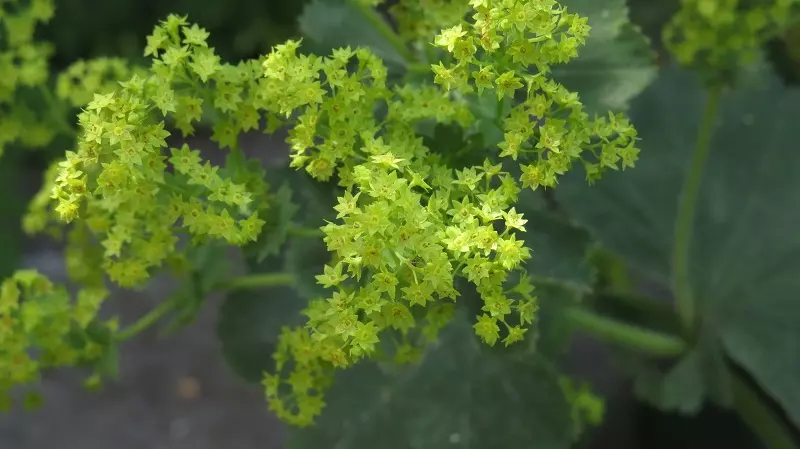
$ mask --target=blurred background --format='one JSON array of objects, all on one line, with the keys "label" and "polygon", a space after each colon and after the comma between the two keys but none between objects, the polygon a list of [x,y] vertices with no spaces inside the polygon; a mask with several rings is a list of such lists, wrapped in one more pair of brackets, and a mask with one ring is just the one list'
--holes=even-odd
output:
[{"label": "blurred background", "polygon": [[[260,387],[239,379],[224,363],[214,330],[221,298],[210,298],[195,323],[164,339],[152,331],[122,345],[120,378],[93,394],[81,388],[82,373],[62,371],[46,376],[43,389],[44,405],[34,412],[18,410],[0,416],[0,449],[269,449],[282,447],[283,426],[268,412]],[[55,74],[76,60],[102,56],[121,57],[145,63],[142,55],[145,39],[156,23],[170,13],[187,14],[211,33],[210,43],[229,62],[267,53],[271,46],[297,34],[296,20],[306,2],[297,0],[56,0],[56,15],[49,25],[40,28],[37,38],[52,42],[56,49],[50,65]],[[736,417],[709,408],[695,421],[666,415],[635,402],[628,381],[617,376],[607,351],[587,339],[577,339],[570,356],[570,368],[577,376],[590,380],[608,400],[607,419],[602,428],[591,431],[581,446],[589,448],[756,448]],[[57,281],[66,278],[58,244],[44,239],[25,239],[19,230],[19,220],[26,204],[39,187],[44,168],[54,156],[62,154],[68,142],[58,140],[45,151],[9,150],[0,163],[0,276],[18,266],[35,267]],[[118,292],[109,312],[120,315],[125,322],[144,314],[175,286],[167,279],[158,279],[144,292]],[[675,9],[677,0],[632,0],[632,16],[659,49],[660,29]],[[244,139],[245,150],[272,165],[283,163],[285,150],[281,136],[255,136]],[[787,79],[797,80],[799,57],[786,51],[785,39],[800,39],[800,31],[772,41],[766,50]],[[201,133],[192,146],[203,149],[211,160],[221,160],[221,153]]]}]

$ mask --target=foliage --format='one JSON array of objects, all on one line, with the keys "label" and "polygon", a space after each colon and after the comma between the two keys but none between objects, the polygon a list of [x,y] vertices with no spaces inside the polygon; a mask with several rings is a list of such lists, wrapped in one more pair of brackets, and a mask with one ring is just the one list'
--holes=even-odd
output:
[{"label": "foliage", "polygon": [[[800,399],[793,384],[800,374],[796,272],[795,161],[791,126],[799,97],[764,65],[751,69],[766,39],[793,23],[794,1],[685,0],[662,33],[674,60],[658,66],[649,42],[629,18],[624,0],[401,0],[388,6],[372,0],[314,0],[298,20],[302,38],[290,38],[261,57],[226,63],[209,42],[209,32],[180,14],[168,15],[147,38],[143,53],[150,65],[113,57],[77,61],[50,79],[46,61],[51,47],[34,39],[34,27],[54,14],[49,0],[34,0],[4,8],[6,78],[0,93],[1,142],[44,148],[60,135],[72,144],[50,167],[22,222],[23,231],[66,237],[65,259],[76,294],[28,269],[9,274],[0,292],[0,394],[22,386],[31,392],[45,370],[70,365],[91,367],[90,386],[116,375],[117,344],[171,314],[174,326],[188,325],[211,292],[226,292],[217,329],[224,354],[237,374],[262,385],[271,410],[293,427],[289,447],[366,447],[516,446],[569,447],[605,416],[603,402],[587,384],[562,372],[561,358],[577,330],[620,348],[641,399],[663,409],[696,415],[708,401],[736,410],[770,448],[794,447],[791,427],[800,428]],[[179,277],[182,287],[139,321],[124,327],[97,314],[111,287],[140,288],[161,272]],[[266,168],[239,147],[242,133],[287,132],[288,167]],[[227,158],[218,166],[184,141],[206,127]],[[664,307],[635,286],[644,278],[669,288],[676,307]],[[237,277],[225,261],[230,250],[243,257],[248,273]]]}]

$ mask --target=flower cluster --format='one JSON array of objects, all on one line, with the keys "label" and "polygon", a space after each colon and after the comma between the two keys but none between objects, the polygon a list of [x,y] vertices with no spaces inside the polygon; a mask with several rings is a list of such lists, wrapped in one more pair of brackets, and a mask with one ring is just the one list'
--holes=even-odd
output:
[{"label": "flower cluster", "polygon": [[[587,151],[599,161],[584,161],[590,181],[597,178],[603,169],[632,166],[638,153],[634,145],[635,131],[622,116],[589,119],[577,97],[547,77],[550,66],[574,57],[588,30],[585,19],[569,14],[554,1],[472,1],[475,22],[458,24],[441,32],[434,41],[450,53],[456,63],[433,65],[437,86],[386,86],[386,67],[366,49],[338,49],[328,58],[297,54],[298,41],[279,46],[264,60],[265,79],[274,84],[281,115],[297,117],[290,135],[292,165],[323,181],[335,177],[346,192],[338,200],[336,221],[323,226],[324,240],[334,257],[316,280],[333,291],[329,297],[313,300],[304,312],[309,321],[304,328],[284,329],[275,356],[277,371],[266,376],[264,384],[271,408],[283,419],[297,425],[309,425],[322,408],[333,370],[351,365],[368,356],[393,354],[396,361],[412,360],[420,345],[436,339],[439,330],[451,320],[454,302],[466,282],[476,289],[484,303],[474,325],[476,335],[491,346],[502,340],[507,345],[522,340],[535,318],[537,304],[523,266],[531,253],[517,233],[525,231],[526,219],[513,207],[522,188],[550,187]],[[525,99],[507,116],[497,118],[507,133],[499,155],[490,155],[481,165],[455,169],[448,167],[434,149],[425,147],[414,129],[425,120],[457,124],[470,132],[476,121],[469,110],[469,95],[489,91],[502,100],[515,99],[522,90]],[[527,165],[504,164],[506,159],[532,162]]]},{"label": "flower cluster", "polygon": [[[256,239],[264,222],[259,216],[265,206],[264,191],[251,192],[242,180],[248,175],[231,169],[222,170],[202,160],[198,151],[183,145],[164,153],[170,133],[164,127],[169,119],[187,136],[194,131],[193,124],[201,119],[207,102],[219,116],[213,139],[235,150],[238,136],[241,131],[259,127],[258,96],[250,93],[258,85],[252,70],[253,64],[225,65],[206,43],[208,33],[178,16],[170,16],[148,39],[146,54],[154,56],[152,67],[145,77],[136,73],[115,90],[95,95],[78,118],[82,132],[75,151],[70,151],[61,163],[52,188],[52,196],[57,202],[55,209],[63,220],[69,222],[81,216],[105,250],[105,270],[112,280],[123,286],[137,286],[148,278],[151,269],[159,267],[166,258],[175,252],[178,239],[175,228],[177,223],[191,236],[219,238],[237,246]],[[27,219],[40,225],[47,222],[47,216]],[[104,68],[122,70],[110,61]]]},{"label": "flower cluster", "polygon": [[[306,327],[283,329],[275,355],[276,369],[263,380],[271,408],[288,423],[308,425],[321,411],[334,370],[380,355],[411,362],[452,318],[456,300],[465,289],[477,291],[482,301],[473,326],[477,336],[488,345],[520,342],[536,320],[537,300],[525,271],[530,252],[521,236],[528,220],[514,208],[522,188],[555,187],[558,177],[580,161],[592,182],[606,169],[631,167],[637,156],[634,130],[622,115],[589,118],[577,96],[550,78],[550,67],[573,59],[589,30],[586,20],[569,12],[554,0],[472,0],[467,4],[433,1],[429,12],[412,11],[404,1],[393,12],[427,16],[425,26],[402,25],[409,35],[433,34],[433,29],[448,26],[435,36],[434,44],[444,49],[442,62],[432,65],[433,84],[389,84],[385,64],[366,48],[340,48],[327,57],[299,54],[300,41],[289,40],[261,59],[225,65],[206,42],[209,33],[179,16],[170,16],[148,37],[145,55],[153,56],[153,65],[111,88],[107,81],[129,70],[112,60],[75,66],[59,82],[59,94],[78,105],[94,90],[78,120],[82,130],[75,149],[47,173],[46,192],[34,199],[24,227],[31,231],[47,229],[54,216],[72,224],[72,275],[85,285],[98,286],[103,282],[81,267],[101,267],[113,282],[125,287],[140,285],[177,250],[178,237],[215,238],[237,246],[258,240],[269,213],[269,195],[262,175],[245,164],[237,143],[241,132],[289,125],[290,165],[321,181],[336,181],[341,188],[335,219],[321,228],[332,258],[317,279],[331,294],[309,302]],[[473,115],[472,106],[483,96],[497,97],[499,108],[493,124],[504,132],[503,142],[479,155],[482,163],[451,166],[450,155],[438,148],[426,146],[418,131],[428,124],[450,124],[474,136],[484,124]],[[213,166],[187,145],[168,145],[170,125],[188,136],[200,120],[214,121],[213,140],[232,150],[224,168]],[[74,80],[86,75],[81,87]]]},{"label": "flower cluster", "polygon": [[[68,365],[89,364],[103,358],[109,349],[109,335],[116,330],[116,321],[100,322],[95,319],[101,303],[108,293],[105,289],[99,286],[85,288],[79,291],[73,301],[66,289],[53,285],[47,278],[34,271],[24,270],[18,272],[0,284],[0,409],[6,409],[11,406],[9,392],[13,387],[38,381],[41,370]],[[98,380],[97,374],[88,381]]]},{"label": "flower cluster", "polygon": [[442,29],[452,26],[461,21],[469,9],[469,5],[466,1],[448,0],[401,0],[390,7],[389,11],[397,23],[398,33],[404,38],[411,41],[421,39],[428,40]]},{"label": "flower cluster", "polygon": [[800,3],[796,0],[772,0],[765,2],[746,2],[742,0],[682,0],[680,9],[664,30],[664,39],[670,50],[682,65],[698,65],[712,70],[729,69],[739,67],[751,62],[757,57],[759,48],[766,38],[777,35],[776,31],[786,27]]},{"label": "flower cluster", "polygon": [[582,160],[589,181],[595,181],[604,170],[632,167],[639,154],[635,145],[636,131],[622,114],[591,118],[585,112],[577,94],[571,92],[548,76],[551,65],[567,62],[577,56],[577,48],[583,44],[590,29],[585,18],[572,14],[553,0],[530,2],[520,1],[510,2],[473,0],[471,4],[475,7],[474,22],[464,22],[442,31],[435,39],[435,44],[447,50],[454,60],[451,64],[438,63],[432,66],[435,75],[435,82],[447,90],[453,89],[463,95],[490,90],[496,94],[501,107],[505,101],[516,102],[508,114],[499,116],[504,134],[499,156],[519,161],[522,172],[521,180],[523,187],[555,187],[558,176],[569,170],[574,161]]},{"label": "flower cluster", "polygon": [[[89,60],[80,60],[72,64],[59,75],[56,82],[56,93],[59,98],[65,100],[73,107],[83,107],[92,101],[94,93],[105,94],[115,90],[119,87],[118,81],[129,79],[134,71],[126,60],[119,58],[108,58],[102,57]],[[140,70],[139,76],[144,76],[144,71]]]},{"label": "flower cluster", "polygon": [[52,45],[34,40],[34,35],[37,25],[48,21],[53,17],[54,7],[52,0],[33,0],[24,6],[14,2],[4,2],[0,7],[0,40],[3,44],[0,54],[0,71],[3,75],[0,79],[0,155],[7,145],[17,141],[26,146],[36,147],[45,145],[51,141],[55,134],[51,123],[47,123],[45,117],[41,117],[17,95],[19,89],[41,86],[48,80],[48,60],[53,50]]}]

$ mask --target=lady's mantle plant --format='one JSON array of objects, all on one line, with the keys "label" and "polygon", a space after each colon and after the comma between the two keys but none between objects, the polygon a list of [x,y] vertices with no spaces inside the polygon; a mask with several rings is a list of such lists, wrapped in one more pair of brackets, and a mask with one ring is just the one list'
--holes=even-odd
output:
[{"label": "lady's mantle plant", "polygon": [[[567,411],[568,434],[542,432],[542,443],[572,441],[586,422],[600,422],[603,406],[586,387],[553,372],[549,353],[533,361],[529,350],[540,340],[559,347],[558,323],[583,328],[601,338],[656,357],[680,357],[676,371],[703,360],[728,373],[724,355],[700,324],[688,267],[695,208],[715,113],[726,83],[734,83],[741,64],[754,58],[772,26],[785,27],[794,2],[783,0],[754,5],[731,1],[687,0],[665,31],[665,41],[680,63],[700,70],[712,94],[685,180],[677,199],[671,272],[677,308],[682,339],[596,313],[587,306],[594,290],[615,299],[622,271],[583,228],[564,220],[561,203],[621,254],[582,198],[605,195],[595,182],[625,183],[626,174],[605,177],[606,172],[633,168],[639,156],[637,130],[619,111],[588,113],[623,104],[650,80],[650,60],[644,56],[646,69],[625,80],[593,80],[607,89],[590,105],[560,82],[585,47],[601,49],[581,63],[600,65],[579,75],[614,73],[640,62],[596,56],[647,53],[647,45],[625,20],[626,4],[620,0],[586,4],[576,0],[399,0],[389,10],[397,25],[397,34],[373,8],[377,1],[352,0],[347,21],[359,16],[389,48],[367,41],[310,54],[303,40],[289,40],[258,59],[225,64],[208,44],[208,32],[181,15],[169,15],[147,38],[145,53],[152,61],[150,67],[133,67],[118,58],[76,62],[55,80],[54,97],[47,86],[45,48],[31,43],[33,25],[53,15],[48,0],[34,0],[29,7],[3,11],[7,35],[24,28],[26,39],[9,39],[6,54],[20,76],[0,91],[5,115],[3,141],[39,146],[53,139],[53,132],[32,142],[21,130],[29,128],[20,88],[36,85],[52,111],[44,121],[65,135],[75,134],[75,145],[50,167],[22,225],[28,233],[44,232],[67,238],[66,265],[78,291],[74,295],[32,270],[19,270],[0,287],[0,389],[6,398],[13,388],[35,383],[43,370],[68,364],[93,367],[90,386],[115,373],[116,346],[173,310],[189,317],[208,292],[282,286],[307,292],[309,279],[291,270],[227,278],[212,267],[208,252],[233,245],[260,262],[275,253],[290,266],[298,256],[281,251],[287,237],[317,239],[326,247],[326,259],[311,279],[325,289],[303,306],[301,326],[283,326],[272,354],[257,354],[275,363],[260,377],[271,409],[287,422],[302,427],[317,421],[342,375],[371,365],[413,364],[425,375],[449,357],[480,356],[486,367],[472,361],[475,372],[495,375],[472,390],[493,396],[484,388],[534,380],[533,371],[555,379],[552,390]],[[242,133],[288,131],[289,167],[336,195],[329,220],[314,215],[310,230],[292,221],[291,193],[238,146]],[[112,286],[139,288],[164,270],[179,274],[186,282],[179,296],[166,299],[145,318],[125,328],[98,313]],[[214,141],[228,152],[224,165],[214,165],[183,140],[210,123]],[[671,408],[658,392],[672,385],[668,378],[649,391],[659,406]],[[65,110],[79,106],[77,134],[64,121]],[[589,252],[593,267],[573,278],[559,273],[584,267]],[[481,349],[470,346],[473,336],[462,332],[465,314]],[[592,24],[575,10],[587,10],[604,19]],[[779,448],[782,435],[762,438]],[[379,391],[388,397],[408,386]],[[499,353],[505,358],[501,368],[493,369]],[[454,432],[447,440],[455,445],[461,436]],[[456,340],[470,351],[449,346]]]},{"label": "lady's mantle plant", "polygon": [[[145,54],[154,57],[150,70],[121,81],[118,89],[96,94],[79,115],[80,132],[76,148],[50,172],[49,199],[39,196],[27,220],[29,231],[49,227],[54,214],[71,225],[73,266],[92,267],[76,280],[89,284],[74,305],[62,296],[59,314],[36,309],[46,320],[61,319],[63,327],[48,327],[56,342],[71,332],[86,333],[105,294],[101,271],[122,287],[138,287],[182,251],[181,238],[187,235],[189,246],[216,239],[238,246],[257,241],[270,212],[270,193],[259,175],[246,169],[236,140],[242,132],[264,128],[290,127],[291,164],[321,182],[335,178],[344,191],[338,200],[336,221],[321,227],[332,258],[316,280],[331,289],[330,296],[312,301],[306,311],[308,325],[283,331],[276,355],[276,372],[268,374],[264,382],[272,409],[293,424],[309,424],[320,411],[333,368],[345,367],[374,354],[391,352],[402,361],[421,340],[434,341],[453,313],[460,278],[474,285],[485,303],[473,326],[477,335],[488,344],[520,342],[534,321],[537,304],[528,280],[517,275],[530,253],[519,236],[528,220],[514,208],[521,188],[555,187],[558,178],[580,161],[593,181],[605,170],[631,167],[636,159],[635,131],[623,116],[589,117],[577,97],[550,77],[550,66],[574,59],[589,30],[587,21],[553,1],[472,1],[467,18],[438,33],[433,45],[446,50],[441,62],[432,65],[435,84],[389,83],[383,62],[366,48],[340,48],[327,57],[297,54],[300,41],[287,41],[264,58],[225,65],[206,43],[208,33],[179,16],[169,16],[148,38]],[[421,122],[456,123],[469,132],[475,120],[469,109],[469,99],[488,94],[512,108],[498,120],[505,138],[496,150],[487,152],[483,164],[455,169],[445,163],[446,156],[427,148],[414,130]],[[30,369],[5,383],[7,388],[37,378],[37,363],[25,351],[43,343],[18,308],[17,284],[47,285],[39,276],[20,274],[5,283],[6,318],[19,323],[9,337],[19,342],[13,357],[25,360]],[[226,167],[215,167],[186,145],[168,149],[169,125],[189,136],[205,111],[215,114],[214,140],[231,151]],[[378,346],[386,338],[399,342],[394,349]]]}]

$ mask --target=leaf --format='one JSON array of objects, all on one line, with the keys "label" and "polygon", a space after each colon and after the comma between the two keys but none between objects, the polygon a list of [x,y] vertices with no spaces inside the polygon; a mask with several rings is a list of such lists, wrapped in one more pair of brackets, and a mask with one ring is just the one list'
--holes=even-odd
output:
[{"label": "leaf", "polygon": [[[771,81],[766,88],[736,91],[724,97],[711,142],[711,153],[705,168],[694,227],[689,269],[694,297],[707,331],[720,341],[730,357],[750,371],[761,386],[784,407],[795,424],[800,424],[800,389],[795,388],[800,371],[797,343],[800,339],[800,303],[797,298],[800,293],[800,207],[800,155],[796,144],[797,120],[800,109],[800,92]],[[697,81],[688,75],[671,69],[633,103],[631,115],[641,137],[641,157],[635,169],[607,175],[593,187],[587,187],[579,174],[568,176],[556,190],[565,207],[581,222],[587,225],[602,244],[627,259],[629,263],[667,285],[671,277],[671,257],[677,201],[695,141],[706,95]]]},{"label": "leaf", "polygon": [[245,380],[256,383],[263,379],[263,373],[273,369],[274,363],[272,358],[280,329],[284,326],[303,325],[304,319],[300,312],[308,303],[289,287],[275,287],[268,289],[237,292],[228,296],[220,310],[220,315],[217,325],[217,333],[225,359],[235,372]]},{"label": "leaf", "polygon": [[[280,330],[284,326],[302,325],[305,318],[299,313],[307,304],[307,300],[301,297],[290,287],[286,286],[233,292],[227,296],[220,310],[216,331],[221,344],[222,353],[228,363],[236,373],[246,380],[252,382],[261,382],[264,372],[272,369],[274,364],[272,357]],[[278,272],[283,263],[280,257],[270,257],[261,263],[251,266],[251,273]]]},{"label": "leaf", "polygon": [[228,254],[228,245],[218,241],[211,241],[199,246],[189,246],[186,250],[186,256],[190,269],[183,277],[179,289],[173,293],[170,300],[174,302],[175,316],[163,332],[166,334],[173,333],[192,323],[203,306],[207,297],[214,289],[217,283],[229,277],[232,268]]},{"label": "leaf", "polygon": [[526,225],[525,240],[532,251],[532,256],[528,263],[528,270],[535,280],[557,282],[576,291],[587,292],[591,290],[595,275],[595,269],[590,264],[587,257],[590,248],[593,242],[588,232],[576,225],[547,211],[539,210],[535,211],[525,211],[525,217],[529,220]]},{"label": "leaf", "polygon": [[705,339],[671,368],[667,372],[663,373],[653,367],[642,367],[637,374],[635,385],[635,390],[639,398],[665,411],[674,411],[689,415],[693,415],[700,412],[707,396],[722,406],[731,406],[733,397],[731,374],[719,348],[715,347],[713,341]]},{"label": "leaf", "polygon": [[401,54],[392,46],[391,42],[378,31],[370,22],[363,12],[346,0],[312,0],[304,9],[299,19],[300,30],[306,41],[304,46],[311,52],[322,55],[327,54],[333,49],[349,46],[354,47],[360,46],[369,48],[386,63],[398,66],[404,66],[406,62]]},{"label": "leaf", "polygon": [[525,225],[526,231],[517,236],[524,239],[526,246],[531,249],[531,257],[527,263],[527,272],[536,290],[532,293],[538,298],[539,308],[537,312],[536,333],[530,337],[535,351],[554,360],[567,350],[573,334],[573,326],[563,314],[564,308],[578,305],[584,295],[592,291],[595,283],[596,269],[590,262],[588,257],[595,243],[588,231],[558,214],[549,210],[541,191],[534,192],[527,189],[521,193],[516,207],[528,221]]},{"label": "leaf", "polygon": [[482,164],[485,159],[483,137],[481,133],[466,135],[461,127],[455,123],[446,124],[442,123],[430,123],[432,129],[423,134],[423,144],[434,153],[441,156],[443,163],[452,168],[458,170]]},{"label": "leaf", "polygon": [[490,354],[476,338],[468,320],[462,317],[456,319],[442,334],[438,343],[428,349],[420,364],[388,372],[373,364],[363,364],[340,372],[328,397],[328,404],[315,426],[291,432],[287,447],[293,449],[329,447],[347,448],[398,448],[437,449],[448,447],[506,448],[533,445],[540,449],[568,448],[573,441],[573,423],[570,418],[571,408],[558,385],[558,375],[542,364]]},{"label": "leaf", "polygon": [[318,297],[324,297],[330,294],[330,290],[326,289],[315,280],[315,276],[322,272],[324,264],[330,261],[331,255],[322,239],[299,238],[290,241],[284,258],[284,269],[304,281],[294,286],[296,293],[304,299],[312,299]]},{"label": "leaf", "polygon": [[329,261],[330,255],[322,239],[297,238],[289,241],[283,254],[269,257],[260,263],[250,260],[249,264],[251,273],[291,272],[298,280],[293,287],[275,287],[230,293],[222,305],[217,325],[217,335],[220,340],[224,357],[236,373],[248,381],[261,382],[264,371],[271,371],[274,363],[272,358],[281,328],[285,326],[303,326],[306,318],[301,312],[312,298],[325,295],[327,290],[318,285],[314,276],[321,273],[323,264]]},{"label": "leaf", "polygon": [[537,284],[535,294],[539,300],[539,309],[536,314],[535,334],[531,336],[532,341],[530,346],[534,353],[550,360],[557,360],[568,351],[575,330],[574,326],[565,313],[565,309],[579,305],[582,296],[576,292],[562,285],[552,284]]},{"label": "leaf", "polygon": [[504,101],[501,105],[494,90],[487,90],[480,94],[474,94],[466,97],[469,102],[470,110],[476,119],[476,123],[475,128],[482,137],[486,147],[490,148],[496,146],[504,140],[504,131],[500,123],[500,117],[505,117],[511,110],[511,102]]},{"label": "leaf", "polygon": [[261,262],[269,256],[278,254],[286,241],[289,230],[292,224],[293,217],[297,212],[299,208],[292,200],[292,191],[288,184],[284,183],[275,193],[270,199],[270,206],[267,212],[266,222],[259,235],[257,241],[245,247],[244,251],[247,257],[254,258],[257,262]]},{"label": "leaf", "polygon": [[655,54],[650,47],[649,41],[629,22],[627,5],[625,0],[600,1],[596,0],[561,0],[571,13],[576,13],[588,18],[588,23],[592,27],[585,46],[578,48],[579,57],[566,64],[553,67],[553,77],[570,90],[577,92],[590,113],[605,114],[607,110],[625,110],[630,101],[655,79],[657,72],[655,61]]}]

